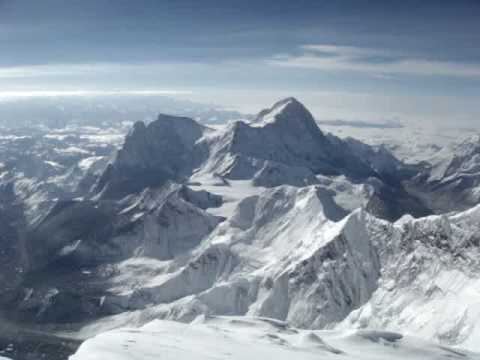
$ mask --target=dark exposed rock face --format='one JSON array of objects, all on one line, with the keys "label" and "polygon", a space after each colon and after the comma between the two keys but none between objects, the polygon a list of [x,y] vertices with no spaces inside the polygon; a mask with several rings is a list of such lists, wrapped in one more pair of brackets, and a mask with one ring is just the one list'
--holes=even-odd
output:
[{"label": "dark exposed rock face", "polygon": [[137,122],[126,138],[123,147],[118,151],[115,161],[107,167],[96,188],[96,192],[101,192],[103,198],[119,198],[128,194],[140,191],[149,186],[160,186],[168,180],[181,180],[185,177],[190,175],[192,170],[202,158],[202,152],[194,151],[195,143],[202,135],[206,128],[189,118],[164,115],[160,115],[157,120],[147,126],[142,122]]},{"label": "dark exposed rock face", "polygon": [[15,198],[12,184],[9,183],[4,185],[0,186],[0,304],[8,298],[8,294],[21,282],[25,271],[28,265],[23,236],[20,229],[23,227],[24,223],[22,208]]}]

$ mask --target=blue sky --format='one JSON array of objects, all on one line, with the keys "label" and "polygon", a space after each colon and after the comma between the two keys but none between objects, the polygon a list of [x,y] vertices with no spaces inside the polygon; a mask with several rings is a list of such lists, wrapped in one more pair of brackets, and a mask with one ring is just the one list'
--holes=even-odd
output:
[{"label": "blue sky", "polygon": [[461,122],[474,125],[480,121],[478,99],[480,92],[480,0],[433,1],[353,0],[240,1],[82,0],[0,0],[0,87],[2,92],[96,90],[156,90],[186,93],[194,100],[215,101],[247,111],[253,111],[282,96],[294,95],[305,101],[318,117],[372,120],[404,119],[429,122]]}]

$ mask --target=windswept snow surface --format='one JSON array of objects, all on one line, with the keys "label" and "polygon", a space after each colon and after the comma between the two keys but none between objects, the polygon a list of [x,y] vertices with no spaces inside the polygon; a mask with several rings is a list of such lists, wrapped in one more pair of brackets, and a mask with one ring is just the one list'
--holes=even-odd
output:
[{"label": "windswept snow surface", "polygon": [[136,359],[147,360],[204,360],[221,359],[244,360],[258,359],[295,360],[333,359],[360,360],[399,360],[480,359],[479,355],[456,349],[445,347],[399,334],[380,331],[315,331],[295,329],[282,322],[264,318],[232,317],[200,317],[191,324],[185,324],[167,321],[154,321],[138,329],[124,328],[105,333],[85,342],[69,360],[103,360],[107,359],[124,360]]}]

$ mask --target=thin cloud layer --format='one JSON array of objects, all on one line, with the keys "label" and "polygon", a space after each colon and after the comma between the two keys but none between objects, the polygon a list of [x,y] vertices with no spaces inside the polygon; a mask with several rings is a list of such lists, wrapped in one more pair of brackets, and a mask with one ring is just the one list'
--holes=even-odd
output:
[{"label": "thin cloud layer", "polygon": [[302,45],[300,54],[296,55],[281,54],[269,59],[268,63],[272,65],[287,67],[315,69],[329,71],[348,71],[366,73],[374,76],[383,75],[401,75],[434,76],[473,77],[480,77],[480,64],[474,64],[449,61],[441,61],[407,56],[379,49],[366,48],[350,46],[340,46],[321,44]]}]

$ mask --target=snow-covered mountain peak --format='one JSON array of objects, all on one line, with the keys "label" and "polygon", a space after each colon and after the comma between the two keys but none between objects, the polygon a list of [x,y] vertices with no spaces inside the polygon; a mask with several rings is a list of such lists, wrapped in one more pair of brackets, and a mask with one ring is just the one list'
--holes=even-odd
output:
[{"label": "snow-covered mountain peak", "polygon": [[271,108],[262,110],[257,116],[257,117],[251,124],[251,126],[258,127],[262,127],[280,122],[287,122],[291,126],[302,124],[307,127],[310,131],[319,130],[312,115],[309,111],[303,104],[293,97],[289,97],[276,102]]},{"label": "snow-covered mountain peak", "polygon": [[202,137],[207,128],[190,118],[160,114],[156,120],[146,125],[138,121],[126,138],[122,148],[118,151],[114,161],[105,171],[96,188],[97,192],[109,197],[123,196],[133,192],[138,192],[148,186],[160,185],[169,180],[179,179],[190,174],[199,154],[194,149],[196,141]]},{"label": "snow-covered mountain peak", "polygon": [[[371,207],[379,215],[393,220],[404,213],[404,207],[415,215],[428,213],[412,202],[408,195],[401,191],[400,180],[409,175],[401,163],[384,149],[376,151],[364,143],[343,140],[332,135],[324,135],[311,114],[302,103],[291,97],[275,103],[271,108],[261,111],[254,123],[237,121],[219,129],[208,128],[189,118],[161,114],[156,121],[146,125],[137,123],[127,137],[114,162],[105,172],[96,188],[97,192],[108,197],[117,197],[140,191],[146,186],[160,186],[168,180],[179,182],[201,183],[213,174],[217,177],[232,180],[251,180],[254,186],[273,187],[283,185],[303,186],[319,184],[318,175],[331,176],[343,175],[355,182],[363,182],[369,179],[378,179],[377,193],[382,191]],[[407,199],[400,211],[388,210],[383,203],[386,197]]]}]

